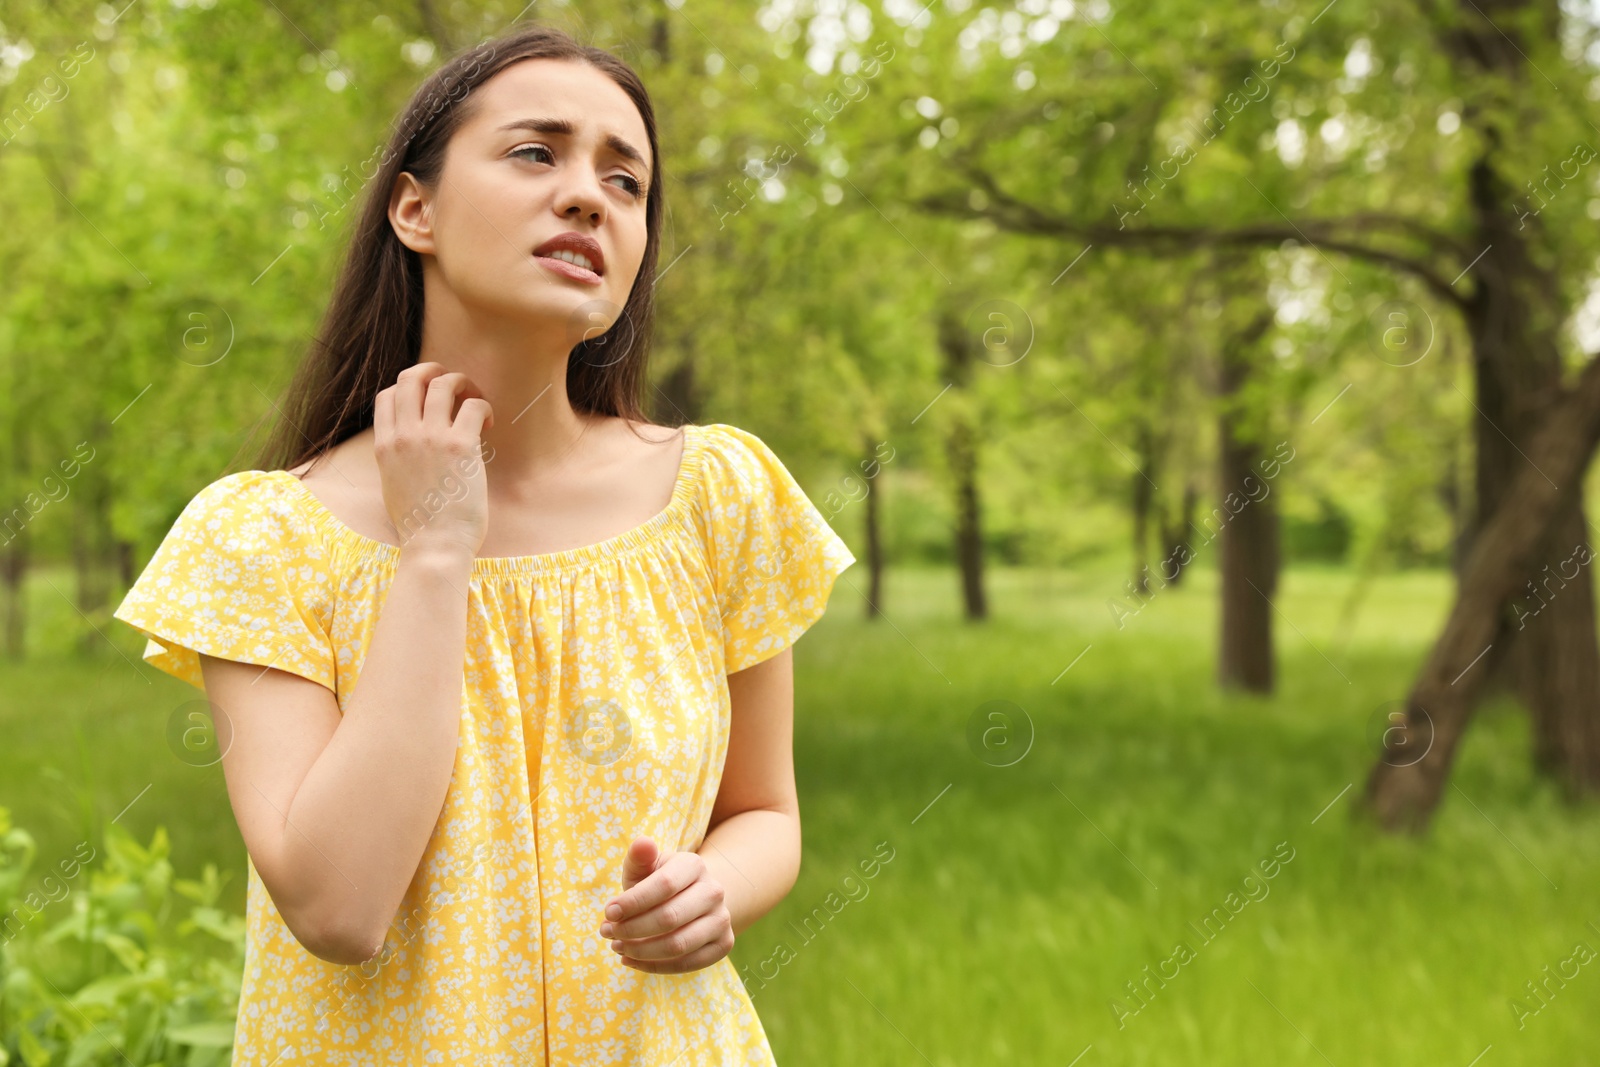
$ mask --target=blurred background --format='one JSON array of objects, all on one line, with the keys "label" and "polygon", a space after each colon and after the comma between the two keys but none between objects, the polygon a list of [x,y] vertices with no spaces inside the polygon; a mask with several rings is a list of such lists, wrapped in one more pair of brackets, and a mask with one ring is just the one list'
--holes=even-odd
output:
[{"label": "blurred background", "polygon": [[770,443],[859,557],[797,653],[796,751],[806,844],[800,883],[733,951],[781,1064],[1593,1064],[1600,988],[1600,662],[1585,490],[1599,424],[1600,6],[1586,0],[1267,0],[1246,4],[1048,0],[597,0],[590,2],[147,0],[102,4],[0,1],[0,1064],[225,1064],[242,961],[244,860],[200,694],[140,662],[143,641],[109,615],[185,503],[214,478],[249,465],[313,331],[390,123],[423,77],[451,54],[531,19],[554,24],[633,63],[654,94],[668,197],[649,405],[656,422],[735,423]]}]

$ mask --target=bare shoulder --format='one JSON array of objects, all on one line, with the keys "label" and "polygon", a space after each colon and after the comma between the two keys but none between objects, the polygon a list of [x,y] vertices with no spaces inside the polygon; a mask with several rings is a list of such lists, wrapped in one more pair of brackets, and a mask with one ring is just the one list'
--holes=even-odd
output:
[{"label": "bare shoulder", "polygon": [[640,473],[645,483],[659,485],[663,479],[670,485],[675,479],[687,446],[687,430],[683,427],[671,427],[618,417],[608,420],[615,441],[619,442],[612,453],[621,469]]},{"label": "bare shoulder", "polygon": [[646,421],[631,420],[618,417],[608,420],[614,423],[623,435],[640,442],[658,446],[682,439],[685,433],[685,427],[668,427]]},{"label": "bare shoulder", "polygon": [[375,434],[373,428],[369,427],[339,443],[320,455],[288,470],[309,486],[359,483],[377,479],[376,459],[373,445]]},{"label": "bare shoulder", "polygon": [[346,525],[372,539],[386,540],[392,537],[392,528],[383,499],[382,484],[373,447],[375,433],[370,427],[334,446],[320,456],[289,469],[323,505]]}]

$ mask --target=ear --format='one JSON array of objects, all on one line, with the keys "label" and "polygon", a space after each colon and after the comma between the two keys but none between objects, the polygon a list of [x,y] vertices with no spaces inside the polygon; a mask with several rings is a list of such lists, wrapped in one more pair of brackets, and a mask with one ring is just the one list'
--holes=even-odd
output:
[{"label": "ear", "polygon": [[418,254],[435,254],[435,248],[431,226],[431,204],[426,190],[409,171],[402,171],[398,176],[391,194],[388,210],[388,218],[401,243]]}]

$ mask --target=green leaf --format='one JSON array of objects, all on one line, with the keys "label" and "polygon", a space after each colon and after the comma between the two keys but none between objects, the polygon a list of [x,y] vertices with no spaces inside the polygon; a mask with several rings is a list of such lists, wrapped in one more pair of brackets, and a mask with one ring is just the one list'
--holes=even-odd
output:
[{"label": "green leaf", "polygon": [[31,1030],[24,1028],[18,1032],[19,1050],[25,1064],[29,1067],[48,1067],[51,1060],[51,1054],[40,1042]]},{"label": "green leaf", "polygon": [[230,1047],[233,1043],[235,1026],[234,1022],[210,1021],[183,1025],[167,1028],[166,1033],[167,1039],[178,1044],[212,1048]]},{"label": "green leaf", "polygon": [[142,969],[147,954],[139,945],[129,938],[117,933],[108,933],[104,935],[103,941],[128,971],[136,973]]}]

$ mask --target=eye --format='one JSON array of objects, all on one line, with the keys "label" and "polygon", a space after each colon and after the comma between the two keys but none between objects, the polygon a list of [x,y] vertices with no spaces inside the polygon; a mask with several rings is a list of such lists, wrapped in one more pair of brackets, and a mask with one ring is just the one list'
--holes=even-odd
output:
[{"label": "eye", "polygon": [[514,156],[520,156],[525,153],[534,152],[539,152],[548,157],[547,162],[553,159],[553,155],[548,147],[542,144],[535,143],[518,147],[512,150],[510,154]]},{"label": "eye", "polygon": [[624,187],[627,192],[636,199],[643,197],[645,194],[644,189],[640,182],[628,174],[620,174],[612,177],[621,179],[628,184]]}]

